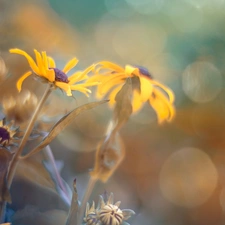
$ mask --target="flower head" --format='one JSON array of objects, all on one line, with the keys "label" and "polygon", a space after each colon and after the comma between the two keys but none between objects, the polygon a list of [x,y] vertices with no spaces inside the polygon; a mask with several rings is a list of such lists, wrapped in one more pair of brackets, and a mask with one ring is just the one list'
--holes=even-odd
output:
[{"label": "flower head", "polygon": [[5,147],[10,145],[12,140],[18,129],[19,128],[14,128],[10,125],[12,124],[6,124],[6,123],[5,119],[1,120],[0,121],[0,147]]},{"label": "flower head", "polygon": [[84,224],[91,225],[100,225],[100,222],[98,218],[97,211],[95,208],[95,204],[94,201],[91,207],[90,206],[88,202],[86,206],[85,216],[83,220],[86,223]]},{"label": "flower head", "polygon": [[60,88],[66,92],[67,96],[72,96],[71,90],[75,90],[79,91],[87,95],[92,92],[87,87],[93,86],[98,84],[98,82],[89,82],[73,85],[76,83],[84,80],[88,78],[87,74],[95,67],[92,65],[83,71],[79,71],[73,74],[69,77],[66,75],[71,69],[75,67],[78,62],[77,58],[74,58],[69,61],[62,70],[56,68],[55,62],[52,57],[47,56],[46,52],[44,51],[40,53],[36,49],[34,51],[36,58],[36,63],[31,56],[24,51],[19,49],[10,49],[8,52],[18,54],[24,56],[27,60],[31,70],[27,72],[21,76],[17,83],[17,87],[18,91],[21,91],[22,84],[26,78],[30,76],[33,72],[39,77],[43,78],[49,82],[56,87]]},{"label": "flower head", "polygon": [[84,219],[85,225],[129,225],[125,220],[129,219],[131,216],[135,214],[134,210],[126,209],[121,210],[119,207],[121,202],[119,201],[114,204],[114,198],[113,193],[110,193],[110,194],[106,201],[104,201],[103,196],[99,195],[99,200],[97,208],[95,208],[95,206],[94,201],[91,208],[90,207],[89,203],[87,203],[85,216]]},{"label": "flower head", "polygon": [[22,92],[16,95],[4,95],[2,103],[3,111],[7,118],[8,119],[12,121],[16,124],[22,124],[23,122],[27,122],[30,118],[37,105],[38,101],[36,95],[28,90],[23,90]]},{"label": "flower head", "polygon": [[98,85],[97,94],[97,98],[101,98],[105,95],[110,92],[109,97],[111,106],[115,103],[115,98],[117,94],[121,89],[124,84],[126,79],[130,77],[132,79],[133,97],[132,102],[133,112],[137,112],[140,109],[147,100],[153,108],[157,114],[159,123],[160,123],[166,120],[171,121],[175,114],[175,110],[173,106],[174,100],[174,94],[169,88],[153,79],[151,75],[147,69],[143,67],[139,66],[135,66],[127,65],[123,68],[113,63],[106,61],[98,62],[99,68],[96,69],[96,75],[95,75],[89,79],[89,82],[100,81],[102,82]]}]

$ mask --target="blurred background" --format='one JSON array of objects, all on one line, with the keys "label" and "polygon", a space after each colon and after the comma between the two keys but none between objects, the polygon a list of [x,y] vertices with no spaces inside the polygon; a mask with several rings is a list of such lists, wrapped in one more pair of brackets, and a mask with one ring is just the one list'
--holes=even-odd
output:
[{"label": "blurred background", "polygon": [[[98,182],[90,199],[97,201],[98,195],[107,192],[113,192],[116,200],[122,200],[121,208],[130,208],[137,214],[128,221],[133,225],[210,225],[225,224],[225,92],[224,88],[225,66],[225,0],[219,0],[91,0],[10,0],[0,0],[0,102],[7,101],[5,96],[17,94],[15,85],[17,78],[29,68],[25,59],[8,53],[8,48],[20,48],[33,55],[33,49],[44,50],[55,59],[58,68],[62,68],[69,59],[76,56],[80,61],[76,69],[82,69],[99,60],[110,60],[122,66],[126,64],[139,65],[147,67],[154,78],[170,87],[175,93],[176,118],[169,124],[158,125],[155,113],[147,102],[140,112],[132,116],[121,132],[126,148],[126,156],[119,168],[106,184]],[[102,105],[81,115],[50,144],[57,161],[61,166],[61,175],[72,189],[73,178],[77,179],[79,199],[84,195],[88,180],[88,174],[94,163],[94,155],[98,142],[104,138],[107,125],[113,112],[107,105]],[[66,215],[67,207],[63,205],[48,185],[40,177],[31,162],[24,166],[13,186],[12,192],[13,202],[12,208],[16,214],[14,218],[17,224],[27,224],[29,215],[33,225],[37,223],[32,218],[43,218],[42,224],[61,224]],[[80,93],[75,93],[75,98],[68,98],[57,89],[51,96],[40,118],[40,127],[44,130],[49,128],[49,118],[55,119],[79,105],[95,100],[94,95],[88,99]],[[30,77],[24,84],[24,89],[28,89],[39,98],[45,87]],[[31,167],[36,181],[23,174]]]}]

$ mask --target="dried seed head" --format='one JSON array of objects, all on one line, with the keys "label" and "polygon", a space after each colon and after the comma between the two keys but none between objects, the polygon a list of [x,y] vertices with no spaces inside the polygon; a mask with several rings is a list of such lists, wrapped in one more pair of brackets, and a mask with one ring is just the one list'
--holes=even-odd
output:
[{"label": "dried seed head", "polygon": [[99,212],[99,218],[101,222],[105,225],[120,225],[123,221],[123,215],[122,210],[115,205],[110,204],[106,204]]},{"label": "dried seed head", "polygon": [[121,225],[125,224],[128,225],[130,224],[124,221],[131,217],[131,216],[135,214],[133,210],[127,209],[122,210],[118,207],[120,206],[120,201],[119,201],[114,204],[114,197],[113,193],[109,193],[111,194],[106,198],[105,202],[103,196],[99,195],[99,200],[97,208],[95,208],[94,202],[93,204],[91,208],[90,209],[89,203],[87,203],[85,217],[84,219],[85,225]]},{"label": "dried seed head", "polygon": [[98,218],[96,212],[95,205],[94,201],[91,208],[90,207],[89,203],[87,203],[86,208],[85,216],[83,220],[84,221],[86,225],[97,225],[98,223]]},{"label": "dried seed head", "polygon": [[85,221],[87,225],[96,225],[98,221],[98,220],[97,216],[95,212],[92,212],[88,214],[84,221]]},{"label": "dried seed head", "polygon": [[9,120],[13,120],[16,124],[20,124],[28,120],[32,114],[37,105],[38,101],[36,95],[31,92],[27,90],[23,90],[19,95],[15,96],[4,96],[2,104],[4,113],[7,117]]}]

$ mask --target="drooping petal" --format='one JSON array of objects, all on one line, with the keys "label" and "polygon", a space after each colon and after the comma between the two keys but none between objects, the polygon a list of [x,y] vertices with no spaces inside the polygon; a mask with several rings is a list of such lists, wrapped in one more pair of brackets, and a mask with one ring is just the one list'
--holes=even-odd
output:
[{"label": "drooping petal", "polygon": [[[73,74],[68,78],[69,82],[70,85],[75,84],[77,82],[79,81],[77,80],[81,81],[80,78],[81,75],[82,77],[82,71],[79,71]],[[83,80],[88,78],[87,74],[86,76],[83,77]]]},{"label": "drooping petal", "polygon": [[[124,84],[120,84],[122,85],[119,85],[112,90],[109,95],[109,105],[112,106],[115,102],[115,100],[116,96],[121,89]],[[96,97],[101,97],[99,95]]]},{"label": "drooping petal", "polygon": [[90,91],[89,89],[84,87],[81,85],[72,85],[71,88],[71,90],[75,90],[83,93],[88,97],[89,97],[88,93],[91,93],[91,89]]},{"label": "drooping petal", "polygon": [[29,71],[27,72],[21,76],[17,82],[17,84],[16,85],[19,92],[21,91],[22,84],[25,79],[33,73],[30,71]]},{"label": "drooping petal", "polygon": [[161,90],[162,88],[164,92],[166,92],[169,98],[169,102],[172,103],[175,101],[175,97],[173,91],[169,88],[162,84],[154,80],[152,80],[152,84],[153,84],[161,88]]},{"label": "drooping petal", "polygon": [[55,62],[53,58],[48,56],[47,58],[48,62],[48,68],[55,68],[56,66]]},{"label": "drooping petal", "polygon": [[156,89],[155,88],[153,92],[154,94],[149,98],[149,102],[150,104],[156,112],[157,114],[159,124],[160,123],[164,122],[165,120],[170,121],[174,118],[175,114],[175,110],[173,105],[170,103],[168,99],[163,93]]},{"label": "drooping petal", "polygon": [[40,72],[38,75],[45,77],[46,77],[46,71],[44,65],[43,60],[40,53],[35,49],[34,52],[35,52],[37,64]]},{"label": "drooping petal", "polygon": [[134,90],[133,93],[133,98],[132,105],[133,113],[134,113],[140,110],[143,104],[142,98],[140,93],[136,90]]},{"label": "drooping petal", "polygon": [[27,60],[31,68],[34,72],[34,73],[39,74],[40,72],[38,67],[35,62],[30,55],[28,55],[25,51],[18,49],[10,49],[9,52],[12,53],[23,55]]},{"label": "drooping petal", "polygon": [[100,84],[100,82],[88,82],[90,81],[82,83],[82,86],[87,87],[95,86]]},{"label": "drooping petal", "polygon": [[91,82],[97,82],[95,81],[99,82],[102,81],[105,77],[105,75],[101,75],[97,74],[95,75],[91,76],[93,77],[88,78],[88,81]]},{"label": "drooping petal", "polygon": [[152,93],[153,89],[153,86],[151,80],[148,78],[143,76],[139,76],[140,84],[140,92],[142,101],[145,102],[147,101]]},{"label": "drooping petal", "polygon": [[109,69],[116,72],[124,72],[124,69],[118,65],[114,63],[107,61],[101,61],[97,63],[96,66],[99,65],[101,66],[99,67],[98,71],[102,69]]},{"label": "drooping petal", "polygon": [[92,71],[95,67],[95,64],[94,64],[90,66],[83,71],[80,71],[75,73],[68,78],[69,82],[69,84],[73,84],[77,82],[81,81],[87,78],[88,78],[87,74]]},{"label": "drooping petal", "polygon": [[66,74],[67,73],[74,67],[77,65],[78,61],[78,59],[76,58],[74,58],[70,60],[65,66],[62,71]]},{"label": "drooping petal", "polygon": [[124,74],[120,75],[121,74],[117,75],[113,74],[107,77],[105,77],[105,78],[102,82],[98,87],[98,91],[100,95],[102,95],[108,92],[109,92],[112,87],[117,85],[121,83],[124,83],[124,78],[125,80]]},{"label": "drooping petal", "polygon": [[55,85],[60,88],[66,92],[67,96],[72,96],[70,85],[66,84],[68,83],[61,82],[57,82],[56,80]]}]

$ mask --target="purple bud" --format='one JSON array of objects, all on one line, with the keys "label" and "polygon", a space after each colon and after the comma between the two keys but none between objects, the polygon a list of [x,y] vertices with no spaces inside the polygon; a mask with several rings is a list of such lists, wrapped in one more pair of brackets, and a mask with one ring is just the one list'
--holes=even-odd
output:
[{"label": "purple bud", "polygon": [[146,68],[142,66],[133,66],[139,69],[140,74],[141,74],[148,77],[148,78],[153,79],[152,75],[150,73],[147,68]]}]

